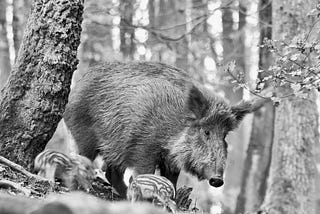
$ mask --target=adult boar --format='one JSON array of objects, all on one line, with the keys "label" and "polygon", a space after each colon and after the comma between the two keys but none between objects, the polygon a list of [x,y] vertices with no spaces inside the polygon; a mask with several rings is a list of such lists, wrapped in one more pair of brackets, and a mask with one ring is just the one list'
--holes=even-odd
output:
[{"label": "adult boar", "polygon": [[101,64],[92,68],[78,82],[75,90],[71,93],[64,117],[66,123],[79,147],[80,154],[94,160],[98,153],[102,154],[107,167],[106,177],[124,198],[126,194],[126,187],[123,181],[123,173],[128,168],[133,169],[136,175],[154,173],[156,166],[160,168],[161,175],[167,177],[175,186],[180,170],[183,169],[201,179],[207,179],[210,185],[216,187],[223,185],[223,176],[227,155],[227,145],[225,138],[229,131],[235,129],[244,116],[259,107],[258,103],[244,102],[235,106],[230,106],[222,99],[214,95],[199,85],[184,71],[171,66],[160,63],[148,62],[132,62],[128,63],[115,62]]}]

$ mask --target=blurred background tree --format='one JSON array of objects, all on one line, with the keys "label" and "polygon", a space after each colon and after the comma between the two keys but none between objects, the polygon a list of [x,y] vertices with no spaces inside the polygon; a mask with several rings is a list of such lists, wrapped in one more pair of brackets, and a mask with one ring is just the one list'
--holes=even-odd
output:
[{"label": "blurred background tree", "polygon": [[[245,0],[134,0],[86,0],[80,47],[78,53],[79,62],[78,69],[74,74],[72,87],[76,87],[76,82],[90,66],[101,61],[151,60],[167,63],[187,70],[200,82],[214,93],[226,98],[232,103],[236,103],[243,99],[253,98],[264,89],[273,89],[267,96],[272,98],[275,104],[280,104],[277,111],[271,102],[252,115],[247,117],[242,125],[227,137],[229,154],[224,186],[220,188],[209,188],[207,182],[198,182],[196,178],[183,173],[179,180],[179,185],[188,185],[194,188],[192,195],[193,205],[207,213],[243,213],[256,211],[266,199],[266,195],[273,183],[268,182],[268,178],[272,179],[270,172],[276,168],[273,152],[279,145],[279,137],[284,136],[287,131],[282,125],[281,116],[296,119],[300,113],[293,111],[289,116],[281,115],[287,112],[280,103],[288,102],[275,90],[284,80],[291,81],[289,88],[293,90],[292,96],[306,94],[307,90],[314,90],[319,82],[319,59],[313,57],[309,64],[309,76],[300,74],[292,77],[292,72],[286,73],[281,71],[293,68],[292,61],[306,53],[295,53],[291,50],[283,55],[277,54],[281,47],[271,39],[284,40],[281,30],[287,33],[297,44],[302,41],[305,50],[318,54],[319,46],[316,39],[302,40],[313,30],[312,35],[319,33],[318,22],[319,7],[316,2],[308,1],[299,10],[291,5],[299,3],[278,5],[278,1],[264,0],[251,1]],[[3,87],[15,58],[21,40],[30,6],[27,0],[0,0],[0,87]],[[319,136],[314,129],[311,147],[298,144],[312,154],[307,157],[297,153],[292,153],[296,160],[312,162],[313,166],[309,184],[311,189],[320,188],[319,172],[320,168]],[[62,121],[47,146],[66,151],[71,141]],[[318,116],[315,111],[318,106],[313,102],[308,109],[313,109],[314,116],[311,120],[317,120]],[[319,193],[309,202],[315,207],[315,199],[320,203]],[[307,24],[295,25],[303,17],[307,17]],[[281,22],[282,16],[275,16],[280,13],[285,13],[287,22]],[[283,164],[283,168],[293,170],[290,165]],[[309,60],[311,55],[304,55],[302,59]],[[304,82],[300,83],[303,76],[310,82]],[[276,118],[276,128],[282,132],[275,133],[275,116]],[[318,123],[314,123],[312,128],[318,128]],[[297,33],[302,39],[294,39]],[[300,140],[306,139],[303,135],[299,135]],[[318,99],[315,91],[313,99]],[[297,127],[296,132],[304,131]],[[309,80],[311,74],[313,79]],[[301,117],[306,119],[307,115]]]}]

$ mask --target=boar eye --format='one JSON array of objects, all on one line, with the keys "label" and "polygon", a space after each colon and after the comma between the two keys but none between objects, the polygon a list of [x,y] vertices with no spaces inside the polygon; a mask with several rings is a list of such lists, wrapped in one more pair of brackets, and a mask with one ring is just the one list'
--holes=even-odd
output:
[{"label": "boar eye", "polygon": [[206,136],[210,136],[210,131],[206,130],[204,132]]}]

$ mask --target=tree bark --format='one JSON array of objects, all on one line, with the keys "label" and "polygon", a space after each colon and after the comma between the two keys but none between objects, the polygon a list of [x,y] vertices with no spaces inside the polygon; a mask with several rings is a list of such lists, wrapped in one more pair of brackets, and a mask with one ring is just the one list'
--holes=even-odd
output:
[{"label": "tree bark", "polygon": [[[174,37],[178,37],[182,35],[187,33],[187,24],[186,13],[187,5],[191,5],[191,0],[176,0],[175,3],[174,23],[178,26],[175,27],[174,33]],[[189,47],[188,36],[185,36],[180,40],[176,42],[175,41],[176,60],[175,65],[179,68],[184,69],[182,70],[188,71],[188,59]],[[185,12],[180,12],[180,11],[184,11]],[[180,24],[184,24],[185,25],[180,25]]]},{"label": "tree bark", "polygon": [[287,213],[294,214],[310,214],[314,213],[314,192],[315,176],[316,170],[313,157],[313,148],[318,142],[319,135],[318,130],[318,115],[316,106],[314,101],[294,98],[283,101],[280,106],[276,109],[274,143],[272,154],[272,159],[270,177],[270,186],[268,188],[264,203],[262,206],[262,210],[269,214],[283,214]]},{"label": "tree bark", "polygon": [[79,79],[76,77],[80,76],[81,77],[83,73],[87,71],[88,67],[99,62],[109,60],[113,60],[113,53],[111,29],[112,23],[112,16],[106,12],[112,3],[112,0],[86,0],[84,5],[85,9],[83,22],[82,24],[83,30],[81,36],[81,43],[79,48],[78,55],[80,59],[80,63],[78,67],[77,71],[73,78],[74,80]]},{"label": "tree bark", "polygon": [[[160,0],[158,1],[151,1],[149,4],[149,12],[152,16],[150,18],[150,26],[154,27],[158,29],[163,29],[160,32],[161,34],[173,39],[174,41],[170,40],[172,39],[164,40],[160,39],[154,36],[151,37],[149,43],[157,45],[157,49],[158,59],[154,58],[159,61],[163,61],[173,63],[178,67],[188,71],[188,61],[189,45],[187,37],[185,36],[178,40],[174,40],[182,36],[186,33],[186,10],[187,4],[191,4],[191,0],[183,1],[182,0],[176,1],[172,1]],[[175,53],[175,62],[173,57],[170,56]],[[168,47],[172,52],[174,53],[169,53]],[[158,39],[159,42],[154,41]],[[167,44],[167,47],[164,45]]]},{"label": "tree bark", "polygon": [[7,5],[6,0],[0,0],[0,49],[0,89],[3,87],[10,73],[11,67],[10,62],[9,43],[8,45],[7,32],[6,11]]},{"label": "tree bark", "polygon": [[[238,10],[239,18],[238,32],[235,32],[234,27],[235,25],[233,17],[233,11],[232,7],[236,5],[234,4],[222,10],[222,23],[223,31],[222,33],[223,37],[222,41],[223,49],[223,62],[227,63],[235,60],[237,64],[237,71],[246,73],[245,60],[244,28],[246,24],[246,4],[239,4]],[[249,125],[244,121],[238,129],[228,135],[227,140],[229,146],[228,161],[225,174],[225,179],[224,192],[230,199],[228,200],[229,204],[224,204],[232,210],[236,209],[234,203],[229,203],[236,201],[236,194],[234,194],[235,190],[239,190],[241,182],[240,175],[243,169],[243,162],[245,151],[245,144],[246,146],[245,137],[246,125]],[[225,94],[225,97],[232,103],[238,103],[243,98],[243,90],[240,88],[234,92],[233,88],[237,85],[228,80],[229,75],[225,72],[221,72],[220,76],[222,84],[221,88]]]},{"label": "tree bark", "polygon": [[[155,0],[149,0],[148,2],[148,6],[149,24],[149,28],[155,28],[156,24],[156,15],[157,17],[156,10],[156,5],[157,7]],[[151,48],[155,45],[157,41],[156,42],[156,37],[151,33],[153,32],[149,32],[147,43],[147,45]]]},{"label": "tree bark", "polygon": [[31,14],[27,24],[20,50],[14,67],[7,83],[1,92],[0,97],[0,154],[30,170],[34,158],[45,146],[47,142],[51,137],[64,111],[70,89],[71,77],[78,63],[76,58],[77,50],[80,40],[81,27],[83,8],[83,0],[34,0]]},{"label": "tree bark", "polygon": [[[296,97],[292,97],[282,100],[275,112],[275,122],[274,141],[272,151],[272,159],[270,169],[269,184],[265,198],[259,213],[282,214],[288,213],[293,214],[310,214],[315,213],[314,205],[315,183],[316,168],[313,154],[315,146],[319,144],[318,120],[319,116],[317,109],[315,92],[311,91],[308,95],[307,99]],[[275,0],[272,2],[273,12],[273,39],[291,39],[295,36],[300,34],[309,32],[315,22],[315,18],[306,14],[316,7],[316,2],[309,0],[305,1],[295,0]],[[315,38],[319,39],[319,24],[309,36],[310,39]],[[278,93],[287,93],[291,89],[283,87],[278,89]]]},{"label": "tree bark", "polygon": [[[223,63],[227,63],[233,60],[237,60],[237,66],[241,72],[245,72],[245,68],[244,57],[245,53],[244,48],[245,47],[244,40],[244,36],[243,32],[246,21],[245,20],[246,15],[244,12],[245,5],[241,4],[239,6],[239,11],[241,10],[243,12],[239,13],[239,33],[237,39],[234,39],[236,33],[233,28],[234,28],[233,12],[232,11],[231,6],[223,9],[222,12],[222,24],[223,30],[222,34],[223,38],[222,37],[223,55]],[[225,97],[229,99],[232,103],[237,102],[242,99],[242,90],[241,88],[236,91],[232,90],[236,85],[224,80],[227,74],[224,73],[220,75],[223,82],[222,88],[225,93]]]},{"label": "tree bark", "polygon": [[235,55],[234,48],[234,42],[232,38],[233,34],[235,33],[233,29],[234,22],[232,14],[232,9],[228,7],[222,10],[222,25],[223,29],[222,34],[223,56],[224,62],[226,62],[235,57],[232,57]]},{"label": "tree bark", "polygon": [[[270,102],[254,113],[252,124],[252,129],[243,171],[242,176],[241,190],[239,194],[235,213],[242,213],[251,212],[259,208],[263,200],[265,194],[270,163],[271,161],[271,152],[273,139],[274,123],[274,107]],[[271,27],[272,17],[272,11],[271,2],[267,0],[260,0],[258,10],[259,8],[260,38],[259,44],[262,45],[265,38],[271,39],[271,35],[272,31]],[[263,48],[259,48],[259,68],[267,71],[271,62],[271,55]],[[258,75],[258,79],[263,79],[267,72],[260,72]]]}]

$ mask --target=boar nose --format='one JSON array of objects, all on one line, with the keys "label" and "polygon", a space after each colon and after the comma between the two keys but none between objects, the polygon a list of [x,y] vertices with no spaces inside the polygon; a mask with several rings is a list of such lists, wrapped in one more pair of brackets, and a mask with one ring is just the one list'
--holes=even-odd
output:
[{"label": "boar nose", "polygon": [[223,179],[219,177],[213,177],[215,178],[210,178],[209,183],[211,186],[215,187],[219,187],[223,185],[224,183]]}]

